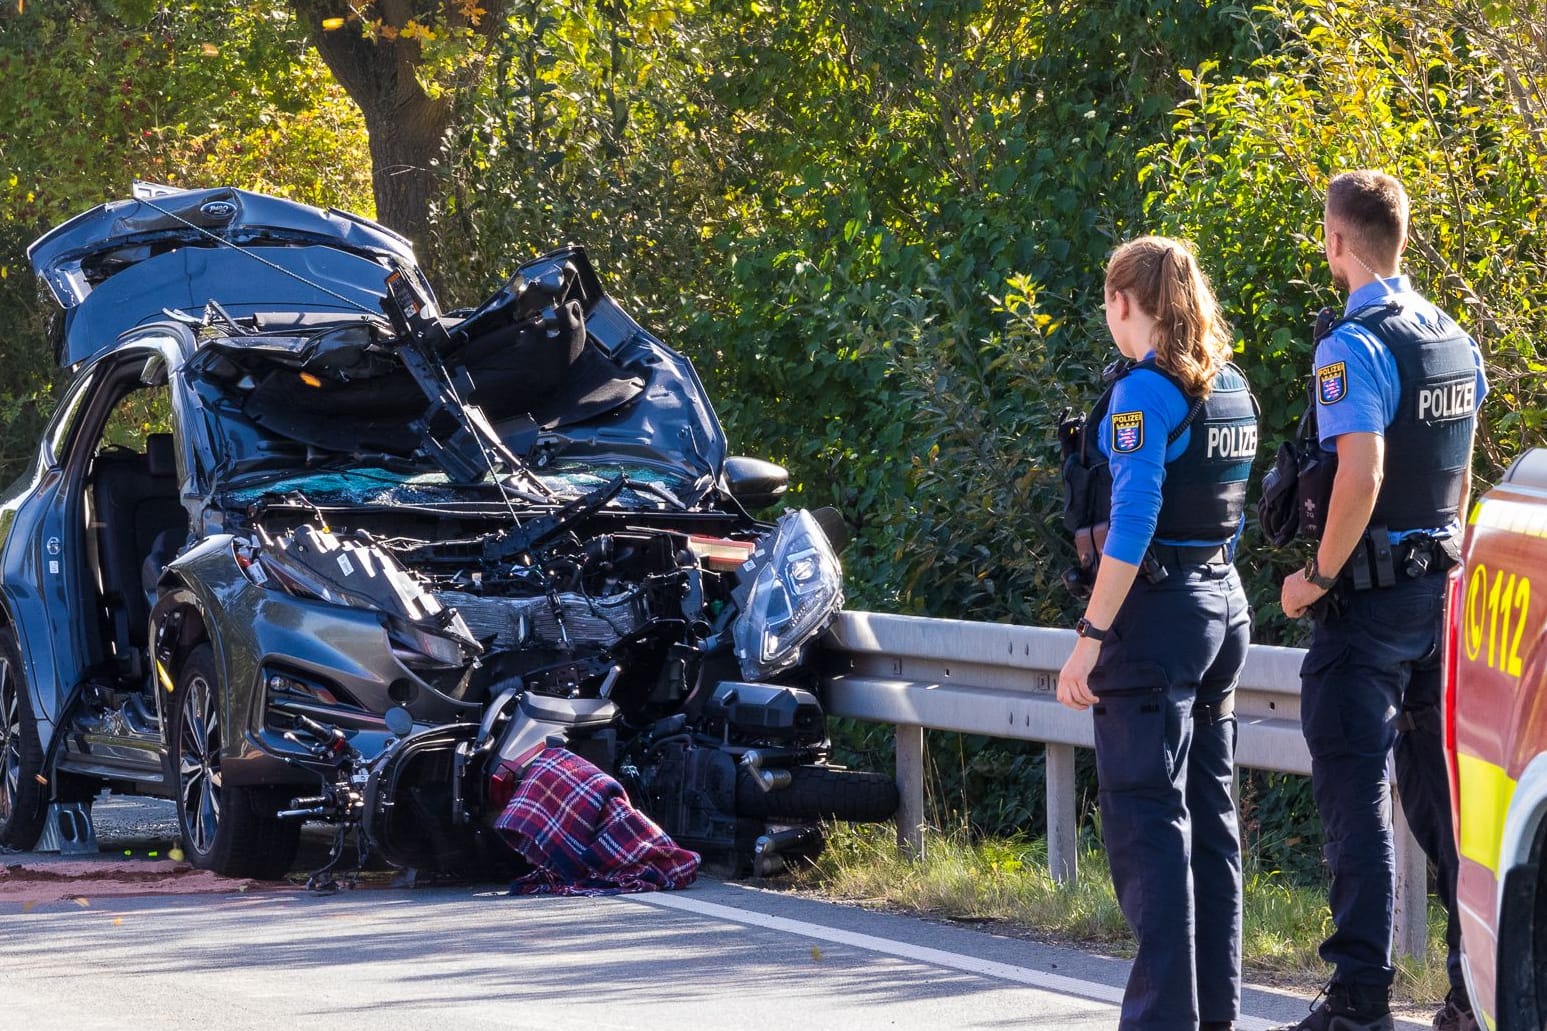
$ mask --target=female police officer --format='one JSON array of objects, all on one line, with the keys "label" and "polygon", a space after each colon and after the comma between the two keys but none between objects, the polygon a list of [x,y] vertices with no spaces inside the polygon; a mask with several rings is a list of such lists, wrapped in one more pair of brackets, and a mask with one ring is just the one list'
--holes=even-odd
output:
[{"label": "female police officer", "polygon": [[1105,539],[1075,649],[1059,674],[1058,699],[1072,708],[1092,710],[1102,827],[1119,904],[1139,944],[1122,1005],[1122,1029],[1230,1029],[1239,1009],[1241,881],[1239,843],[1231,785],[1236,730],[1232,698],[1249,639],[1248,605],[1232,561],[1257,434],[1256,408],[1243,375],[1229,361],[1232,347],[1208,282],[1189,248],[1169,238],[1143,237],[1119,247],[1109,261],[1105,283],[1107,325],[1120,352],[1128,360],[1085,422],[1089,474],[1078,478],[1087,496],[1067,499]]}]

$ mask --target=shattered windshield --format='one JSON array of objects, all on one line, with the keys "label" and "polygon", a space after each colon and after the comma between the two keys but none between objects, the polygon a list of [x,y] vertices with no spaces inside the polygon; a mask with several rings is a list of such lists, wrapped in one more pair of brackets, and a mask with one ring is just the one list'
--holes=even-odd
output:
[{"label": "shattered windshield", "polygon": [[[579,497],[623,476],[626,483],[613,503],[628,508],[680,508],[701,477],[694,468],[606,416],[640,395],[648,377],[622,368],[599,350],[576,372],[577,360],[546,370],[530,367],[531,351],[519,342],[476,340],[456,353],[465,364],[445,363],[445,390],[432,404],[423,385],[412,376],[390,330],[377,322],[360,321],[324,327],[313,332],[206,337],[183,375],[199,399],[213,453],[212,487],[240,506],[265,495],[299,492],[316,505],[434,506],[515,500],[551,504]],[[474,442],[470,450],[482,467],[446,460],[445,451],[467,444],[477,418],[500,450],[486,455]],[[571,353],[585,350],[584,340],[569,343]]]},{"label": "shattered windshield", "polygon": [[[441,471],[396,470],[368,465],[346,468],[251,473],[236,477],[222,490],[226,501],[239,508],[267,496],[301,493],[310,503],[321,506],[426,507],[461,505],[476,501],[499,502],[500,494],[492,477],[480,484],[455,484]],[[622,477],[627,482],[614,503],[627,509],[686,507],[679,497],[690,485],[683,477],[650,466],[609,463],[592,464],[572,462],[556,464],[536,472],[538,479],[559,501],[569,501],[591,493]]]}]

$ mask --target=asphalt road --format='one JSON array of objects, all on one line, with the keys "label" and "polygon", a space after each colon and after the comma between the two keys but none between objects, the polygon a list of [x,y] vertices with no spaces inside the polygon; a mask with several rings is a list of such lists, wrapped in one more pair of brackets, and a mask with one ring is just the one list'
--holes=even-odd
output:
[{"label": "asphalt road", "polygon": [[[0,901],[0,1027],[30,1029],[221,1028],[582,1029],[678,1027],[835,1029],[1052,1028],[1086,1031],[1114,1028],[1126,964],[1119,960],[899,915],[880,913],[704,879],[685,892],[597,898],[508,897],[498,887],[369,888],[318,897],[293,888],[220,894],[53,902],[27,907]],[[106,856],[166,847],[166,813],[111,799],[98,804],[96,825]],[[1243,1031],[1303,1016],[1308,999],[1254,989],[1247,994]],[[37,860],[29,855],[0,857],[2,863]]]}]

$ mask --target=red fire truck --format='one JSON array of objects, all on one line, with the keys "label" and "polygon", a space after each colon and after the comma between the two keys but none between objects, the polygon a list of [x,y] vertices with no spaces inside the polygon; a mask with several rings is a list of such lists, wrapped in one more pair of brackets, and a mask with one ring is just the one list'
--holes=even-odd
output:
[{"label": "red fire truck", "polygon": [[1547,748],[1547,498],[1547,449],[1534,449],[1517,460],[1496,488],[1486,493],[1469,514],[1462,565],[1452,571],[1447,648],[1446,739],[1460,867],[1458,891],[1466,975],[1476,1014],[1493,1031],[1540,1031],[1547,1026]]}]

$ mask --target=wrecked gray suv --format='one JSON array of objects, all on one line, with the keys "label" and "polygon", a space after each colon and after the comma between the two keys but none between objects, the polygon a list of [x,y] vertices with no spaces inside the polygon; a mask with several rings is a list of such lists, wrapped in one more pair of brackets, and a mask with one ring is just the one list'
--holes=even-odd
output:
[{"label": "wrecked gray suv", "polygon": [[81,815],[102,789],[175,798],[184,848],[194,864],[231,875],[278,877],[293,864],[301,822],[323,819],[358,837],[361,850],[413,868],[465,868],[489,852],[492,822],[531,758],[546,745],[565,745],[617,776],[637,804],[683,845],[773,867],[819,848],[821,819],[887,819],[897,799],[889,777],[833,767],[810,647],[842,603],[840,575],[825,514],[791,510],[769,524],[747,514],[777,503],[788,477],[774,464],[726,455],[726,439],[691,364],[633,321],[605,291],[580,247],[533,259],[476,311],[440,315],[405,240],[359,217],[233,189],[181,191],[137,183],[134,198],[87,211],[36,240],[28,257],[62,311],[53,345],[72,376],[29,469],[0,499],[0,844],[31,848],[51,816]]}]

